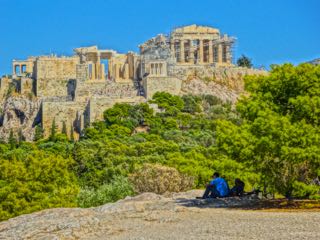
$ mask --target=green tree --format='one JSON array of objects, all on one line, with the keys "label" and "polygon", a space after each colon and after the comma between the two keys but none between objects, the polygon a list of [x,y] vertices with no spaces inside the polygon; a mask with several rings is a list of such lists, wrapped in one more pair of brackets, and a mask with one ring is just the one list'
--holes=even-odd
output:
[{"label": "green tree", "polygon": [[73,142],[74,142],[75,138],[74,140],[74,129],[72,123],[70,126],[70,141]]},{"label": "green tree", "polygon": [[12,149],[16,148],[17,144],[17,140],[15,136],[14,135],[13,131],[11,128],[9,136],[8,141],[9,144],[11,149]]},{"label": "green tree", "polygon": [[181,96],[184,103],[184,108],[182,110],[183,112],[187,112],[192,114],[196,113],[201,112],[201,97],[197,96],[194,96],[190,94],[188,95]]},{"label": "green tree", "polygon": [[252,65],[252,60],[246,56],[244,55],[242,55],[237,61],[237,65],[240,67],[252,68],[253,64]]},{"label": "green tree", "polygon": [[16,149],[11,159],[0,159],[0,166],[0,220],[5,220],[11,217],[36,211],[47,208],[62,207],[72,207],[76,206],[76,197],[78,193],[78,189],[77,181],[74,174],[70,169],[74,161],[69,158],[64,158],[55,154],[46,153],[36,150],[26,151],[21,155],[21,149]]},{"label": "green tree", "polygon": [[278,66],[272,66],[270,74],[266,76],[252,76],[246,78],[246,89],[250,94],[242,98],[236,106],[243,120],[240,126],[224,120],[219,122],[218,126],[217,141],[221,150],[234,159],[255,167],[256,171],[262,173],[261,184],[270,190],[290,197],[295,190],[296,182],[307,184],[312,182],[312,179],[319,175],[320,163],[320,147],[318,141],[320,137],[319,118],[320,104],[317,104],[320,91],[320,66],[313,66],[305,63],[296,67],[289,64]]},{"label": "green tree", "polygon": [[39,141],[37,140],[43,139],[43,130],[41,126],[42,125],[36,125],[35,130],[34,141]]},{"label": "green tree", "polygon": [[178,96],[171,95],[170,93],[164,92],[156,92],[153,96],[152,100],[149,102],[154,103],[156,103],[160,109],[161,109],[165,110],[165,115],[175,116],[178,113],[184,108],[184,103],[182,99]]},{"label": "green tree", "polygon": [[67,135],[67,127],[65,121],[63,121],[63,124],[61,133]]},{"label": "green tree", "polygon": [[52,141],[54,141],[56,136],[57,128],[55,120],[55,117],[52,122],[50,134],[49,139]]},{"label": "green tree", "polygon": [[[135,105],[131,105],[124,103],[120,103],[122,104],[116,103],[112,108],[108,109],[104,112],[104,118],[107,125],[110,126],[114,124],[123,126],[128,128],[132,130],[139,125],[149,120],[153,113],[153,111],[149,106],[149,105],[145,103]],[[100,128],[101,130],[101,125]]]},{"label": "green tree", "polygon": [[18,136],[18,143],[21,144],[24,140],[25,142],[25,138],[23,134],[22,129],[19,129]]}]

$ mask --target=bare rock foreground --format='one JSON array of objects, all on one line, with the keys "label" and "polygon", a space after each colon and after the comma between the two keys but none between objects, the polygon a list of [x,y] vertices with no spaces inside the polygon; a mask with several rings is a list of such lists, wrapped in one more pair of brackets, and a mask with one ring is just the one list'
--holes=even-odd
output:
[{"label": "bare rock foreground", "polygon": [[152,193],[147,193],[132,197],[113,203],[94,208],[86,209],[75,208],[71,209],[51,209],[17,217],[4,222],[0,223],[0,239],[320,239],[320,211],[273,211],[245,210],[241,207],[256,203],[256,199],[245,199],[233,198],[210,200],[197,200],[193,197],[201,195],[202,191],[194,190],[185,193],[173,194],[167,197],[160,196]]}]

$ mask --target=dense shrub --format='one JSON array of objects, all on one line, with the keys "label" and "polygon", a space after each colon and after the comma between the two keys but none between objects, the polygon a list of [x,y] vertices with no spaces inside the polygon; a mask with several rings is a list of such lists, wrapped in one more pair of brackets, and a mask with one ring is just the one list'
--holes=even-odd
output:
[{"label": "dense shrub", "polygon": [[301,198],[320,199],[320,186],[315,184],[310,184],[308,185],[302,182],[296,181],[295,181],[293,185],[293,196],[300,198]]},{"label": "dense shrub", "polygon": [[90,207],[98,206],[110,202],[114,202],[125,197],[133,194],[133,186],[129,183],[127,179],[121,176],[117,176],[110,183],[101,185],[97,189],[91,188],[86,187],[81,189],[78,195],[77,200],[78,206],[83,208]]},{"label": "dense shrub", "polygon": [[144,164],[142,168],[135,173],[131,174],[129,178],[133,185],[135,190],[137,193],[148,192],[153,192],[158,194],[162,194],[168,192],[178,192],[187,190],[192,188],[194,184],[194,180],[193,177],[187,176],[180,173],[174,168],[170,167],[163,166],[158,164]]},{"label": "dense shrub", "polygon": [[45,208],[62,207],[75,207],[76,203],[75,198],[78,192],[78,187],[75,175],[70,168],[73,163],[73,159],[66,159],[59,156],[55,156],[51,154],[47,155],[42,152],[34,151],[27,153],[17,149],[11,156],[7,156],[7,160],[0,159],[0,220],[4,220],[14,216],[40,210]]}]

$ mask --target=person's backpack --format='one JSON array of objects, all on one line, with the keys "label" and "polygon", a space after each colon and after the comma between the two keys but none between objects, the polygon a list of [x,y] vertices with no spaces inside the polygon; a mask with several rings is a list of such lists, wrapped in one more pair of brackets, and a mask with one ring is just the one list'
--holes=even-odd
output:
[{"label": "person's backpack", "polygon": [[244,189],[245,183],[239,179],[237,178],[235,181],[235,185],[230,191],[230,195],[233,196],[242,196],[244,193]]}]

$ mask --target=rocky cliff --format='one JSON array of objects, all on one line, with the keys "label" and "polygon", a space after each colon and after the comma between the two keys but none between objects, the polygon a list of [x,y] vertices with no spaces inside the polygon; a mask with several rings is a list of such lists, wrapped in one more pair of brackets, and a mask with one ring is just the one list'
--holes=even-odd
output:
[{"label": "rocky cliff", "polygon": [[262,70],[237,67],[222,67],[218,68],[204,67],[179,67],[174,70],[174,74],[180,79],[182,80],[181,89],[180,95],[191,93],[195,95],[204,94],[208,94],[216,96],[224,101],[229,101],[235,103],[240,95],[244,92],[244,77],[247,75],[265,75],[268,73]]},{"label": "rocky cliff", "polygon": [[0,135],[2,139],[8,139],[8,138],[12,130],[17,138],[17,133],[21,133],[25,139],[31,141],[34,137],[34,132],[33,130],[35,126],[41,122],[41,100],[37,98],[30,98],[22,96],[12,96],[5,99],[2,106],[3,106],[1,115],[2,115],[0,122]]}]

